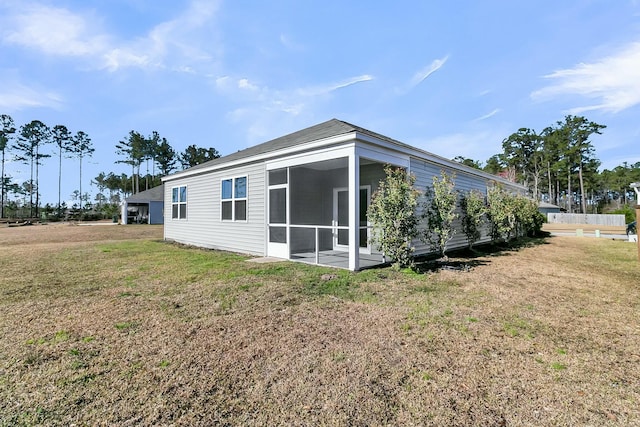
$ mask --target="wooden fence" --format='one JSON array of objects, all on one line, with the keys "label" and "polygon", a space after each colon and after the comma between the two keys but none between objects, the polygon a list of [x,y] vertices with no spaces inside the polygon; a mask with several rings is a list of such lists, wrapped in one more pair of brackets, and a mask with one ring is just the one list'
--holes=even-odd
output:
[{"label": "wooden fence", "polygon": [[625,226],[625,216],[616,214],[578,214],[556,213],[547,213],[547,222],[554,224],[580,224],[606,226]]}]

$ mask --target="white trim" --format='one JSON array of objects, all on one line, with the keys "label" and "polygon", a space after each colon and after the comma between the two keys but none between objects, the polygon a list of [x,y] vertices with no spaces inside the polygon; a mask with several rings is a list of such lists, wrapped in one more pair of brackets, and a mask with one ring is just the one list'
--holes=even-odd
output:
[{"label": "white trim", "polygon": [[276,157],[284,156],[302,151],[307,151],[332,145],[355,140],[356,134],[352,132],[318,140],[316,140],[310,142],[298,144],[294,146],[249,156],[227,162],[220,162],[208,167],[204,167],[193,170],[189,169],[167,176],[161,178],[163,182],[195,175],[206,173],[220,169],[224,169],[252,162],[267,160]]},{"label": "white trim", "polygon": [[331,147],[324,150],[310,153],[301,153],[283,158],[266,162],[266,167],[267,171],[276,169],[300,166],[306,164],[314,163],[341,158],[347,158],[353,151],[355,144],[352,143],[338,147]]},{"label": "white trim", "polygon": [[[234,176],[226,177],[220,179],[220,197],[219,201],[220,205],[220,222],[233,222],[244,223],[248,222],[249,214],[249,203],[248,199],[249,191],[249,174],[240,174]],[[237,198],[235,192],[235,181],[240,178],[245,178],[245,197]],[[236,201],[245,201],[245,220],[237,220],[235,215],[236,211]],[[231,180],[231,186],[232,198],[223,198],[222,189],[222,183]],[[231,202],[232,209],[231,214],[231,219],[225,219],[222,217],[223,213],[222,204],[225,202]]]}]

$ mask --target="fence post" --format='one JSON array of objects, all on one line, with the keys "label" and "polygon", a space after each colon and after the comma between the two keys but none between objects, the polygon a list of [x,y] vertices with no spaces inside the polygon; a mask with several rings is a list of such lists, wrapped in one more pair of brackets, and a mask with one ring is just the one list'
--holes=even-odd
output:
[{"label": "fence post", "polygon": [[636,234],[637,238],[636,239],[638,247],[638,259],[640,263],[640,232],[637,231],[640,227],[640,204],[639,204],[635,206],[636,220]]}]

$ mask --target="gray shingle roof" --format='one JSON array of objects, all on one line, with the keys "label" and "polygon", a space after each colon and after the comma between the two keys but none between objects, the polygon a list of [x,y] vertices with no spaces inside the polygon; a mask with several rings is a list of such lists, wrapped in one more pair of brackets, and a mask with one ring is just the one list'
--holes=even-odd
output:
[{"label": "gray shingle roof", "polygon": [[360,132],[381,139],[403,145],[399,142],[357,126],[351,124],[337,119],[332,119],[327,121],[295,132],[251,147],[192,167],[186,170],[191,171],[245,158],[295,146],[301,144],[354,132]]},{"label": "gray shingle roof", "polygon": [[151,201],[164,201],[164,185],[160,185],[155,187],[148,190],[142,191],[126,198],[127,203],[143,203]]}]

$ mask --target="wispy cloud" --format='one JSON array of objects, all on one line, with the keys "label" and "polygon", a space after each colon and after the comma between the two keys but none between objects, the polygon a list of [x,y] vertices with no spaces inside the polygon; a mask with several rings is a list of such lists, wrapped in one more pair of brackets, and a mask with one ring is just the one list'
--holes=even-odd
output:
[{"label": "wispy cloud", "polygon": [[502,110],[498,108],[497,108],[482,116],[476,118],[471,121],[477,122],[480,121],[485,120],[494,116],[500,112]]},{"label": "wispy cloud", "polygon": [[444,66],[450,56],[448,55],[442,58],[433,60],[430,64],[426,66],[421,70],[414,74],[409,84],[411,88],[412,87],[416,86],[422,82],[434,73]]},{"label": "wispy cloud", "polygon": [[430,76],[444,66],[448,59],[450,55],[447,55],[442,58],[436,59],[430,63],[414,74],[410,80],[399,87],[395,87],[395,95],[403,95],[408,93],[417,86],[419,85]]},{"label": "wispy cloud", "polygon": [[1,21],[5,29],[2,33],[2,37],[5,43],[36,49],[48,55],[75,56],[83,56],[92,55],[97,51],[102,51],[107,48],[107,40],[106,36],[95,33],[87,18],[64,9],[52,7],[41,4],[27,4],[12,14],[10,10]]},{"label": "wispy cloud", "polygon": [[62,107],[64,103],[63,98],[58,94],[54,92],[31,87],[22,84],[18,82],[6,82],[0,89],[0,110],[10,112],[22,110],[27,108],[40,107],[44,107],[57,109]]},{"label": "wispy cloud", "polygon": [[293,40],[292,38],[285,34],[281,34],[279,39],[280,39],[281,44],[286,48],[292,51],[301,51],[305,50],[305,46]]},{"label": "wispy cloud", "polygon": [[370,81],[374,79],[372,75],[365,74],[364,75],[353,77],[348,78],[344,80],[316,86],[312,86],[298,89],[297,93],[302,96],[316,96],[321,95],[328,94],[337,90],[351,86],[356,84]]},{"label": "wispy cloud", "polygon": [[142,36],[129,40],[119,40],[103,29],[102,22],[90,13],[72,12],[64,8],[54,7],[39,3],[30,3],[17,5],[7,4],[0,22],[4,30],[0,31],[0,36],[3,42],[36,50],[51,56],[78,57],[84,58],[93,63],[94,67],[115,71],[128,67],[169,69],[174,71],[194,73],[190,63],[210,59],[211,54],[196,48],[199,43],[193,43],[193,33],[211,20],[218,7],[218,1],[193,0],[184,12],[174,19],[160,23]]},{"label": "wispy cloud", "polygon": [[634,42],[623,47],[615,53],[600,60],[590,63],[581,63],[572,68],[556,71],[544,77],[555,82],[531,94],[532,99],[544,101],[569,95],[579,96],[595,100],[595,103],[570,108],[569,113],[574,114],[597,110],[616,113],[640,104],[640,42]]}]

